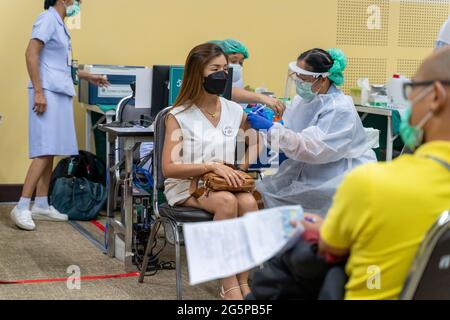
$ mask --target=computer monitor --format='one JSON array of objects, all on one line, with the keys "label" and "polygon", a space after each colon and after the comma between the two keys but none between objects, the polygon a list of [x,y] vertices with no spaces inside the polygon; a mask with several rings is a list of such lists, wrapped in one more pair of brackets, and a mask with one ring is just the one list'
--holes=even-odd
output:
[{"label": "computer monitor", "polygon": [[[183,78],[182,66],[156,65],[153,68],[152,96],[151,117],[155,119],[158,113],[175,101],[176,96],[181,85],[179,81]],[[233,71],[230,67],[228,80],[223,97],[231,101],[232,93],[232,87]],[[182,71],[180,72],[174,72],[176,71]]]},{"label": "computer monitor", "polygon": [[154,65],[153,68],[152,93],[151,118],[155,119],[158,113],[166,107],[168,106],[169,90],[168,85],[169,87],[169,80],[170,66],[164,65]]}]

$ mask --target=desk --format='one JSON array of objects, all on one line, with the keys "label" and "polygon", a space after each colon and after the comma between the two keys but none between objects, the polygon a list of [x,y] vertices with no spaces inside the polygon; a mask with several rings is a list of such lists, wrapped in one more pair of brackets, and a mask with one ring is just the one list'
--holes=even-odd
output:
[{"label": "desk", "polygon": [[[133,150],[137,144],[145,142],[153,142],[154,136],[154,132],[153,128],[144,128],[140,127],[126,128],[113,128],[103,125],[99,125],[99,129],[106,132],[109,149],[109,153],[107,158],[108,178],[108,182],[107,186],[108,190],[107,215],[107,253],[109,257],[115,257],[115,235],[120,234],[124,236],[125,244],[125,272],[135,271],[133,267],[133,253],[132,249],[133,239],[133,220],[134,222],[132,203],[132,190]],[[121,212],[121,215],[124,216],[125,225],[120,221],[115,219],[114,210],[114,200],[115,178],[115,165],[110,165],[116,163],[115,154],[115,141],[120,137],[124,142],[124,149],[125,161],[124,208]]]},{"label": "desk", "polygon": [[[114,109],[107,110],[105,111],[96,105],[92,105],[80,103],[80,104],[86,111],[86,134],[85,141],[86,143],[85,150],[92,153],[92,134],[95,129],[106,119],[106,124],[111,123],[116,115],[116,110]],[[92,112],[98,113],[104,116],[94,125],[92,125]],[[109,153],[107,149],[107,154]]]},{"label": "desk", "polygon": [[391,161],[393,157],[393,144],[395,140],[396,140],[398,136],[394,136],[393,132],[392,123],[392,117],[394,111],[399,111],[398,109],[379,107],[372,107],[359,105],[355,105],[358,112],[363,113],[362,122],[367,116],[369,114],[379,115],[387,117],[387,130],[386,153],[386,161]]}]

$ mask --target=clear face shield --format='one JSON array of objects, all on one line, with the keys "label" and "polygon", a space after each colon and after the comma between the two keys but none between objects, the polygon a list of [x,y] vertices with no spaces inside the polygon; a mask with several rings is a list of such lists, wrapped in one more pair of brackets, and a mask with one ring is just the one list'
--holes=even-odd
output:
[{"label": "clear face shield", "polygon": [[305,78],[311,78],[315,81],[311,82],[311,85],[320,78],[320,77],[325,78],[329,76],[329,73],[319,73],[308,71],[303,69],[298,66],[296,61],[289,63],[285,89],[285,94],[284,98],[289,99],[291,102],[295,96],[298,95],[298,85],[310,81],[305,81]]}]

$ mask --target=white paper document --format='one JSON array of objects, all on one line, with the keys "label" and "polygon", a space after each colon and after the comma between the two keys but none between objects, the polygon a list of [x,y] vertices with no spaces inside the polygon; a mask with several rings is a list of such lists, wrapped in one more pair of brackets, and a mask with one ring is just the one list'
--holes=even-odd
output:
[{"label": "white paper document", "polygon": [[285,246],[292,237],[299,237],[304,228],[300,224],[295,230],[289,223],[294,220],[299,221],[303,219],[303,211],[301,206],[288,206],[263,210],[248,214],[241,218],[214,222],[194,223],[185,224],[183,228],[189,270],[190,284],[193,285],[234,275],[252,269],[273,257]]}]

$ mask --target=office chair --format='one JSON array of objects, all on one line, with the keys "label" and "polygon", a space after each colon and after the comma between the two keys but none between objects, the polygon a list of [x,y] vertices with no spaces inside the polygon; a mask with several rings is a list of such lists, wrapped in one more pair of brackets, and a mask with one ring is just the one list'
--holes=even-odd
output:
[{"label": "office chair", "polygon": [[400,297],[401,300],[450,300],[450,211],[445,211],[430,230],[426,236],[418,251]]},{"label": "office chair", "polygon": [[[155,243],[156,237],[156,233],[160,225],[163,224],[165,229],[170,228],[174,237],[174,241],[176,260],[176,281],[177,299],[182,301],[182,292],[183,288],[182,284],[181,261],[181,247],[183,244],[181,240],[181,234],[183,223],[205,222],[213,220],[213,215],[198,209],[186,207],[171,207],[168,203],[160,204],[158,200],[158,192],[164,191],[164,178],[161,165],[165,134],[165,119],[171,108],[166,108],[159,113],[155,121],[154,146],[153,169],[153,178],[154,182],[153,193],[153,208],[156,219],[153,225],[147,245],[144,259],[139,278],[139,283],[143,283],[146,271],[148,266],[151,250]],[[165,230],[166,233],[170,230]]]}]

